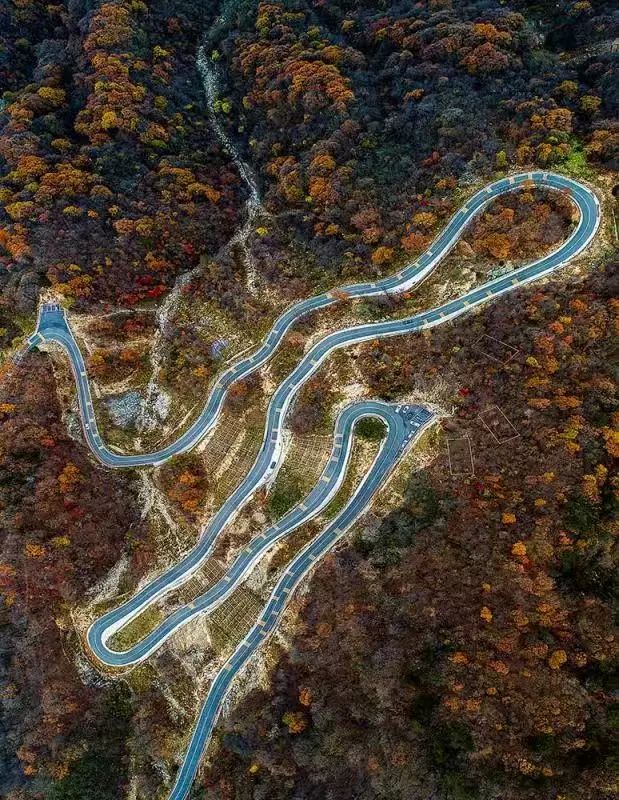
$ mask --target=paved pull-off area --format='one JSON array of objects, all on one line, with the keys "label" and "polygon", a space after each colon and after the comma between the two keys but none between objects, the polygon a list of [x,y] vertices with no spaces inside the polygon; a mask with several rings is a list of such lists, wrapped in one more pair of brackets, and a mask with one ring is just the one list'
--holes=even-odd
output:
[{"label": "paved pull-off area", "polygon": [[246,577],[268,548],[324,509],[339,489],[347,469],[355,423],[362,417],[376,417],[384,421],[387,432],[374,463],[351,498],[329,525],[294,557],[278,581],[257,622],[217,674],[201,710],[186,754],[169,798],[179,800],[187,796],[232,680],[276,627],[292,593],[316,562],[338,541],[365,510],[408,447],[436,418],[424,407],[363,401],[344,408],[336,422],[332,454],[318,483],[306,498],[266,531],[253,539],[239,554],[225,575],[202,596],[177,610],[126,652],[113,650],[107,645],[112,636],[143,610],[189,579],[211,553],[218,536],[257,490],[276,474],[282,455],[284,418],[295,394],[334,350],[364,341],[408,333],[438,325],[507,292],[555,271],[581,252],[593,238],[600,221],[600,202],[591,190],[574,180],[549,172],[532,172],[500,179],[473,195],[420,257],[391,278],[342,287],[297,303],[278,318],[264,342],[252,355],[237,362],[216,379],[205,406],[198,418],[175,442],[156,452],[140,455],[119,455],[105,447],[98,430],[85,365],[62,308],[52,303],[41,306],[36,330],[27,341],[32,348],[43,342],[55,342],[65,349],[74,372],[85,439],[98,460],[111,467],[156,466],[196,445],[214,427],[230,385],[254,372],[272,356],[288,329],[304,315],[338,301],[342,296],[361,297],[408,291],[423,280],[449,252],[471,220],[497,196],[530,185],[569,193],[579,212],[579,221],[569,237],[558,249],[543,258],[489,282],[441,306],[407,318],[350,327],[324,337],[310,349],[290,375],[278,386],[269,404],[262,447],[250,471],[204,529],[196,546],[180,561],[137,592],[131,599],[97,620],[88,630],[88,644],[98,659],[109,666],[127,666],[144,660],[172,634],[198,614],[209,613],[222,602]]}]

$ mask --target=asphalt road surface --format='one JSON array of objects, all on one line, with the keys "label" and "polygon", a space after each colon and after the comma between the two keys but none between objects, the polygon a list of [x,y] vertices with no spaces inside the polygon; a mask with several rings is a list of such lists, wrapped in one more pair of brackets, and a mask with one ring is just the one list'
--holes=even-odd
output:
[{"label": "asphalt road surface", "polygon": [[215,425],[230,385],[254,372],[272,356],[289,328],[302,317],[346,297],[365,297],[409,291],[427,277],[456,243],[471,220],[498,196],[530,184],[568,193],[579,210],[579,220],[568,239],[549,255],[489,282],[445,304],[407,318],[355,326],[332,333],[316,343],[274,393],[268,409],[262,447],[249,473],[204,528],[196,546],[180,561],[137,592],[132,598],[100,618],[88,630],[88,643],[98,660],[110,666],[127,666],[144,660],[172,634],[197,615],[211,612],[246,578],[267,549],[321,511],[337,493],[347,468],[355,423],[364,415],[383,419],[387,432],[375,461],[352,497],[330,524],[292,559],[274,589],[255,626],[216,675],[203,706],[169,800],[186,798],[232,680],[275,628],[295,587],[302,581],[319,558],[339,540],[369,504],[412,441],[436,419],[429,411],[419,406],[393,405],[367,400],[345,408],[337,418],[332,455],[315,489],[300,503],[243,549],[222,579],[198,599],[178,609],[134,646],[122,652],[109,647],[109,639],[142,611],[187,580],[205,562],[219,535],[259,488],[274,477],[282,457],[283,425],[287,410],[300,388],[334,350],[364,341],[409,333],[438,325],[564,266],[590,243],[600,222],[600,205],[592,190],[573,180],[550,172],[530,172],[497,180],[471,197],[421,256],[394,276],[378,281],[345,286],[297,303],[279,316],[265,340],[253,354],[235,363],[216,379],[205,406],[193,424],[173,443],[151,454],[123,455],[107,449],[98,431],[85,364],[62,307],[54,304],[41,305],[36,332],[27,341],[32,348],[43,342],[55,342],[66,350],[75,376],[81,418],[86,440],[98,460],[111,467],[136,467],[162,464],[170,457],[193,448]]}]

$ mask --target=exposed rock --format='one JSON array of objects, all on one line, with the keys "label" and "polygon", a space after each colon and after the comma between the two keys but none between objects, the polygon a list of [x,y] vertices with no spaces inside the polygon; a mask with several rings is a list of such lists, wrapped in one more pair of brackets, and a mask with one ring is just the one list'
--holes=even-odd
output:
[{"label": "exposed rock", "polygon": [[456,245],[454,250],[458,256],[467,260],[473,259],[475,256],[475,252],[471,246],[465,241],[462,238]]},{"label": "exposed rock", "polygon": [[125,428],[134,427],[142,411],[143,400],[137,391],[130,391],[120,395],[110,396],[105,401],[105,405],[112,422],[117,426]]},{"label": "exposed rock", "polygon": [[31,312],[36,308],[40,287],[40,277],[35,271],[27,271],[22,274],[14,293],[15,308],[18,313],[27,313]]}]

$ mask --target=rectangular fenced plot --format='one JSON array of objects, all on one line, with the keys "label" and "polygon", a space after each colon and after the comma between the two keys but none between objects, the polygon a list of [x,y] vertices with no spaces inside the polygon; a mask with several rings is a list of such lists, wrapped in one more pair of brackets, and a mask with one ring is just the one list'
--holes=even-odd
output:
[{"label": "rectangular fenced plot", "polygon": [[474,349],[487,358],[501,364],[505,364],[512,360],[519,351],[515,348],[491,336],[484,334],[480,338],[476,343]]},{"label": "rectangular fenced plot", "polygon": [[519,436],[519,432],[498,406],[493,406],[482,413],[479,417],[481,421],[497,442],[501,444],[509,440]]},{"label": "rectangular fenced plot", "polygon": [[450,472],[452,476],[466,476],[474,474],[474,463],[471,442],[469,436],[458,438],[448,439],[447,444]]}]

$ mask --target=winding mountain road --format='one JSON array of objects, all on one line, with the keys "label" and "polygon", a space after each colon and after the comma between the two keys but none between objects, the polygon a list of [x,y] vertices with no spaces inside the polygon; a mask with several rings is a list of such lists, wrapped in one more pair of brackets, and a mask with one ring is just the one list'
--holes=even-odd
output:
[{"label": "winding mountain road", "polygon": [[575,180],[550,172],[531,172],[500,179],[470,197],[421,257],[390,278],[347,286],[297,303],[279,317],[260,347],[250,356],[238,361],[217,378],[199,418],[173,443],[151,454],[123,455],[108,450],[99,434],[84,361],[63,310],[56,304],[42,305],[36,330],[27,341],[32,348],[43,342],[55,342],[67,352],[75,377],[81,418],[87,443],[96,457],[109,467],[136,467],[161,464],[176,454],[189,450],[205,437],[215,424],[230,385],[254,372],[272,356],[287,331],[300,317],[338,301],[342,296],[363,297],[407,291],[420,283],[450,251],[472,219],[499,195],[530,185],[568,193],[579,211],[579,221],[566,241],[546,257],[513,271],[436,308],[405,318],[350,327],[333,333],[316,343],[275,391],[269,405],[261,450],[248,474],[204,528],[197,544],[184,558],[137,592],[132,598],[93,623],[88,632],[88,643],[98,660],[110,666],[130,666],[148,657],[174,632],[198,614],[209,613],[236,588],[270,547],[323,509],[336,493],[346,472],[355,423],[366,415],[384,420],[388,431],[373,465],[345,507],[324,530],[294,557],[275,587],[255,626],[216,675],[201,711],[169,800],[186,798],[231,682],[278,623],[290,596],[315,563],[346,532],[371,501],[412,441],[436,419],[428,410],[421,407],[365,401],[346,407],[337,418],[332,455],[317,485],[306,498],[241,551],[223,578],[203,595],[177,610],[134,646],[122,652],[109,646],[111,637],[149,606],[186,581],[209,556],[220,533],[260,487],[273,478],[282,460],[284,422],[288,408],[301,387],[334,350],[364,341],[408,333],[438,325],[509,291],[557,270],[588,246],[600,222],[600,203],[592,191]]},{"label": "winding mountain road", "polygon": [[[109,666],[124,667],[143,661],[153,652],[174,632],[198,614],[211,612],[227,598],[245,579],[260,559],[271,547],[324,509],[337,493],[345,476],[352,447],[353,429],[359,418],[374,416],[384,421],[391,435],[368,476],[372,475],[371,486],[378,488],[383,480],[373,473],[385,462],[395,464],[414,435],[425,428],[432,416],[426,409],[413,405],[392,405],[371,401],[349,405],[339,414],[335,424],[334,443],[331,455],[317,484],[304,499],[264,532],[257,536],[241,551],[223,577],[203,595],[173,613],[134,646],[124,651],[113,650],[108,644],[113,635],[127,624],[128,620],[144,607],[138,593],[126,603],[109,612],[93,623],[88,632],[88,642],[94,654]],[[357,505],[366,496],[364,491],[357,496]]]}]

